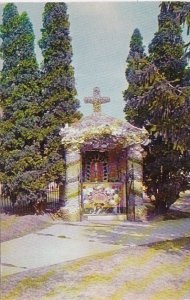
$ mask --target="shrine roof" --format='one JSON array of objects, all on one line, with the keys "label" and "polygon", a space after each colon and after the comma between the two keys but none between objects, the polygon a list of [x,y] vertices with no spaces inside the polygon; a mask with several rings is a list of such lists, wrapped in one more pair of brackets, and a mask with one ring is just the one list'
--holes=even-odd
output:
[{"label": "shrine roof", "polygon": [[131,145],[137,144],[141,144],[147,140],[148,136],[147,131],[143,128],[138,128],[132,125],[128,121],[123,121],[101,113],[94,113],[90,115],[85,117],[68,127],[68,125],[61,129],[60,134],[62,138],[62,142],[66,148],[75,149],[79,149],[85,145],[100,145],[97,147],[101,147],[101,143],[105,145],[105,139],[106,141],[107,147],[114,147],[119,144],[121,147],[125,148]]},{"label": "shrine roof", "polygon": [[134,126],[128,122],[124,120],[121,120],[111,116],[98,112],[99,113],[94,112],[94,113],[88,116],[82,117],[78,122],[74,123],[71,127],[78,129],[83,129],[90,130],[99,126],[106,126],[117,125],[118,129],[120,126],[121,130],[122,128],[126,131],[130,132],[137,133],[137,134],[145,130]]},{"label": "shrine roof", "polygon": [[124,148],[134,144],[140,144],[147,140],[148,136],[147,131],[143,128],[138,128],[134,126],[128,122],[106,115],[101,112],[101,104],[109,102],[111,100],[107,97],[101,97],[99,88],[94,88],[93,93],[93,97],[87,97],[83,100],[87,103],[93,104],[93,108],[94,112],[90,115],[82,118],[77,122],[70,126],[66,125],[65,127],[61,129],[60,134],[62,138],[62,142],[66,148],[78,149],[86,145],[99,145],[100,148],[103,143],[104,146],[107,145],[107,147],[114,147],[118,145]]}]

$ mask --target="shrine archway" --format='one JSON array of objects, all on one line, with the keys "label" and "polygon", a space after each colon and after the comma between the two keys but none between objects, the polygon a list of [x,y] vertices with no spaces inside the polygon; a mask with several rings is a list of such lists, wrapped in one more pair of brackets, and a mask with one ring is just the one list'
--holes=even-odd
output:
[{"label": "shrine archway", "polygon": [[[94,110],[93,114],[83,118],[78,122],[69,127],[62,128],[60,134],[65,148],[66,156],[66,176],[65,195],[66,205],[62,208],[67,220],[78,221],[86,214],[91,216],[94,215],[117,215],[122,214],[126,216],[128,220],[136,220],[141,219],[144,213],[142,174],[142,167],[143,151],[141,144],[146,140],[148,135],[145,129],[141,129],[133,126],[128,122],[119,120],[101,113],[101,104],[109,101],[109,97],[101,97],[99,89],[95,88],[92,97],[85,98],[85,102],[93,104]],[[129,182],[129,178],[133,178],[133,185]]]}]

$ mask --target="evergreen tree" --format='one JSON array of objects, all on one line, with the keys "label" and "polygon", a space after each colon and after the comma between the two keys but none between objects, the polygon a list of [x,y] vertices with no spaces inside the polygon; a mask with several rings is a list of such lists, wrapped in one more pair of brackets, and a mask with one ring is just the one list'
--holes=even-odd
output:
[{"label": "evergreen tree", "polygon": [[3,15],[3,23],[0,29],[0,36],[2,40],[2,44],[1,51],[3,59],[3,65],[1,83],[1,93],[2,95],[0,104],[3,109],[3,116],[0,122],[0,138],[1,142],[0,147],[1,152],[0,165],[1,169],[0,180],[4,187],[4,193],[10,196],[13,203],[18,199],[23,200],[27,200],[31,199],[31,194],[35,194],[37,190],[44,188],[40,174],[42,166],[42,161],[37,141],[40,133],[39,124],[39,105],[38,101],[39,97],[38,75],[39,77],[38,66],[34,51],[34,35],[32,25],[26,13],[19,15],[15,4],[8,4],[4,6]]},{"label": "evergreen tree", "polygon": [[150,54],[149,59],[149,63],[137,74],[136,83],[141,86],[142,94],[135,99],[134,107],[140,112],[147,109],[146,116],[143,124],[150,133],[151,143],[145,147],[147,155],[144,161],[144,180],[147,187],[147,191],[149,195],[154,195],[156,200],[156,206],[157,212],[162,212],[168,209],[171,204],[178,198],[179,192],[186,188],[187,182],[185,176],[190,167],[188,153],[189,138],[190,134],[189,129],[190,112],[189,107],[189,87],[184,86],[184,79],[186,75],[186,66],[187,64],[184,53],[184,45],[181,34],[180,22],[176,20],[176,15],[173,11],[168,3],[162,3],[159,18],[159,28],[149,47]]},{"label": "evergreen tree", "polygon": [[129,54],[126,61],[127,62],[126,77],[126,78],[128,82],[128,86],[127,90],[125,90],[123,94],[124,96],[124,100],[126,103],[124,110],[126,119],[130,122],[136,126],[142,126],[143,122],[144,115],[143,111],[139,112],[139,110],[136,106],[136,98],[142,94],[142,90],[141,86],[137,82],[136,78],[140,70],[142,70],[147,63],[146,56],[144,52],[143,39],[139,29],[135,29],[132,35],[130,43],[130,49]]},{"label": "evergreen tree", "polygon": [[185,43],[183,42],[182,35],[182,31],[180,25],[176,21],[175,17],[175,13],[170,8],[166,10],[162,9],[160,15],[158,16],[159,24],[159,30],[155,34],[154,38],[149,46],[149,52],[151,56],[151,62],[158,68],[160,73],[164,75],[167,80],[172,81],[176,81],[172,84],[179,84],[184,75],[186,64],[186,60],[187,59],[183,58],[184,54],[184,47]]},{"label": "evergreen tree", "polygon": [[158,16],[158,20],[160,25],[165,22],[165,16],[167,20],[170,15],[170,19],[173,19],[178,25],[182,25],[186,24],[187,26],[187,36],[190,32],[190,2],[176,1],[171,1],[167,2],[161,2],[160,7],[161,14]]},{"label": "evergreen tree", "polygon": [[7,4],[4,9],[3,14],[3,23],[0,28],[0,36],[2,40],[1,48],[0,48],[3,61],[3,67],[1,73],[1,105],[5,106],[4,105],[13,88],[13,82],[9,76],[8,72],[10,68],[13,68],[17,66],[18,62],[16,52],[17,54],[17,48],[11,47],[16,39],[18,38],[19,34],[18,34],[16,29],[19,17],[18,11],[16,5],[14,4]]},{"label": "evergreen tree", "polygon": [[46,167],[46,174],[49,180],[53,180],[62,181],[64,172],[63,159],[63,150],[61,146],[61,141],[59,133],[61,127],[62,127],[67,123],[71,123],[80,117],[80,113],[78,112],[79,102],[76,98],[76,93],[74,75],[74,70],[71,64],[72,60],[72,52],[71,39],[69,33],[69,17],[67,13],[67,7],[65,3],[61,2],[62,3],[46,3],[44,8],[43,19],[42,37],[39,43],[44,59],[42,69],[42,108],[41,123],[42,133],[41,150],[46,156],[48,161]]},{"label": "evergreen tree", "polygon": [[186,74],[187,60],[184,56],[184,43],[182,37],[182,31],[180,25],[176,20],[176,16],[170,6],[167,10],[161,9],[161,13],[158,17],[159,23],[159,29],[149,46],[150,58],[151,63],[155,66],[153,77],[154,77],[154,83],[152,84],[146,97],[152,103],[149,112],[152,117],[151,123],[154,123],[154,130],[158,133],[162,134],[165,142],[171,141],[174,144],[180,141],[179,150],[181,150],[180,146],[185,148],[186,130],[186,126],[184,123],[187,116],[184,109],[188,112],[188,95],[189,91],[188,88],[183,87]]},{"label": "evergreen tree", "polygon": [[158,213],[168,209],[171,204],[176,201],[179,196],[179,192],[185,189],[187,185],[185,174],[189,169],[188,142],[189,144],[189,121],[190,117],[189,100],[189,88],[183,87],[187,63],[184,53],[184,43],[181,35],[182,33],[179,21],[177,22],[175,13],[171,6],[167,6],[167,9],[161,10],[159,17],[159,29],[149,47],[150,57],[152,62],[156,67],[154,82],[146,96],[146,100],[151,104],[149,112],[150,127],[149,129],[152,136],[152,142],[147,148],[148,155],[145,160],[145,180],[150,194],[153,193],[156,198],[156,206]]}]

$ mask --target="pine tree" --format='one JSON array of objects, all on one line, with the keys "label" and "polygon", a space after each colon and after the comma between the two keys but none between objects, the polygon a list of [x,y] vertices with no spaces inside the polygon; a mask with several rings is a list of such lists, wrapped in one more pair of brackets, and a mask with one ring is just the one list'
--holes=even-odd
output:
[{"label": "pine tree", "polygon": [[144,120],[144,116],[143,111],[139,112],[138,108],[136,106],[136,98],[142,94],[142,90],[141,86],[137,82],[136,78],[139,72],[144,68],[147,63],[147,61],[146,56],[144,52],[143,39],[139,29],[136,28],[133,33],[131,38],[130,45],[130,49],[129,54],[126,61],[127,62],[126,77],[126,78],[128,82],[128,86],[127,90],[125,90],[123,94],[124,96],[124,100],[126,103],[124,110],[126,119],[133,124],[140,127],[142,126]]},{"label": "pine tree", "polygon": [[41,77],[42,81],[42,109],[43,113],[41,116],[42,139],[41,146],[42,151],[47,157],[46,173],[50,180],[62,181],[64,172],[63,159],[64,154],[61,145],[61,141],[59,133],[61,127],[62,127],[67,123],[71,123],[80,117],[80,113],[78,112],[79,102],[76,98],[76,93],[74,75],[74,70],[71,64],[72,60],[72,53],[71,38],[69,34],[69,17],[67,13],[67,7],[65,3],[61,2],[62,3],[46,3],[45,6],[43,16],[43,22],[42,37],[39,43],[44,58]]},{"label": "pine tree", "polygon": [[[159,23],[159,28],[152,41],[149,46],[150,58],[152,64],[156,67],[154,76],[155,76],[154,82],[146,96],[151,102],[152,108],[150,108],[149,114],[153,116],[151,121],[157,127],[154,127],[155,131],[160,133],[164,138],[165,142],[171,141],[174,144],[180,142],[181,146],[185,147],[184,123],[186,118],[186,114],[184,108],[186,109],[188,105],[188,89],[183,87],[186,74],[187,60],[184,56],[184,43],[182,37],[182,31],[180,25],[177,21],[174,13],[170,6],[166,10],[161,9],[161,13],[158,17]],[[176,130],[171,129],[173,125]]]},{"label": "pine tree", "polygon": [[1,105],[3,105],[3,107],[6,100],[11,93],[14,84],[12,78],[9,78],[9,69],[13,68],[16,67],[18,63],[17,54],[16,56],[17,50],[16,48],[10,46],[13,45],[14,40],[16,40],[19,35],[16,29],[19,17],[18,11],[16,5],[14,4],[7,4],[4,9],[3,14],[3,23],[0,28],[0,37],[2,40],[2,44],[0,50],[1,50],[1,54],[3,61],[3,67],[1,73]]},{"label": "pine tree", "polygon": [[169,8],[166,10],[162,10],[158,17],[159,23],[159,30],[155,34],[154,38],[149,46],[149,52],[151,56],[151,60],[159,70],[160,73],[164,75],[167,80],[176,82],[173,84],[179,84],[181,79],[184,75],[186,63],[186,59],[183,58],[184,52],[184,47],[185,43],[183,42],[182,35],[182,30],[180,26],[176,21],[175,17],[175,13]]},{"label": "pine tree", "polygon": [[39,97],[39,91],[38,78],[39,74],[38,67],[34,51],[34,35],[32,25],[26,13],[19,15],[15,4],[8,4],[4,6],[3,17],[3,23],[0,27],[2,43],[1,51],[3,59],[3,64],[1,86],[2,95],[1,106],[3,109],[3,116],[0,122],[1,156],[0,160],[1,172],[0,180],[3,184],[4,188],[4,193],[9,196],[14,203],[17,200],[31,200],[31,194],[35,194],[38,189],[45,188],[41,178],[42,160],[40,152],[38,140],[40,131],[39,127],[39,105],[38,101]]},{"label": "pine tree", "polygon": [[182,39],[182,31],[179,22],[176,21],[176,16],[171,6],[162,7],[161,12],[158,18],[159,22],[159,29],[152,41],[149,47],[151,61],[156,67],[154,82],[149,91],[145,96],[150,105],[149,114],[150,125],[149,130],[152,136],[152,142],[146,149],[148,154],[145,160],[145,180],[150,194],[153,193],[156,197],[156,206],[158,213],[168,209],[171,204],[176,201],[179,196],[179,192],[186,188],[187,184],[185,173],[188,172],[189,165],[187,148],[189,136],[189,128],[188,123],[190,118],[189,101],[189,89],[183,86],[186,70],[187,62],[184,53],[184,43]]},{"label": "pine tree", "polygon": [[178,25],[182,25],[186,24],[187,26],[187,36],[190,32],[190,4],[189,2],[177,1],[169,1],[167,2],[161,2],[160,7],[161,13],[158,17],[158,20],[160,25],[165,22],[165,15],[168,20],[168,18],[169,14],[171,19],[172,17]]},{"label": "pine tree", "polygon": [[149,132],[151,143],[145,147],[147,155],[144,161],[144,180],[147,187],[147,191],[149,195],[154,195],[156,201],[155,203],[157,212],[162,212],[168,209],[173,202],[178,198],[179,192],[185,189],[187,182],[185,176],[189,169],[188,151],[189,139],[190,134],[189,129],[190,112],[189,107],[189,88],[183,83],[186,76],[186,59],[184,53],[184,44],[181,35],[180,23],[172,7],[171,3],[162,3],[161,8],[161,12],[158,18],[159,22],[159,28],[149,47],[150,54],[149,58],[149,62],[137,75],[135,81],[141,88],[142,92],[140,96],[134,98],[134,106],[140,112],[144,110],[146,115],[143,124]]}]

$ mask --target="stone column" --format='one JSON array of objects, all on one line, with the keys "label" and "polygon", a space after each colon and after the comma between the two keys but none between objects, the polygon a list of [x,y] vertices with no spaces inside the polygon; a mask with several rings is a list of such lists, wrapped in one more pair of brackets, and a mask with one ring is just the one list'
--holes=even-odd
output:
[{"label": "stone column", "polygon": [[64,219],[68,221],[80,221],[81,219],[81,201],[80,174],[81,162],[80,151],[76,150],[70,150],[70,149],[66,151],[66,172],[65,193],[65,206],[61,209],[63,216]]},{"label": "stone column", "polygon": [[127,165],[129,166],[127,167],[128,177],[128,220],[135,221],[141,220],[142,221],[146,219],[146,210],[145,206],[143,202],[143,150],[141,146],[139,145],[135,145],[128,148],[128,161]]}]

